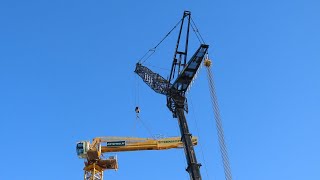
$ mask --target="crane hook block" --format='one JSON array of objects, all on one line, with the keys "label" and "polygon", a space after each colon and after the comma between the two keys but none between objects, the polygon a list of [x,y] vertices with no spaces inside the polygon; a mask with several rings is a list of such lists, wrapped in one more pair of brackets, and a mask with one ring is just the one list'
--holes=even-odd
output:
[{"label": "crane hook block", "polygon": [[207,67],[210,67],[212,63],[210,59],[206,58],[204,61],[204,65]]},{"label": "crane hook block", "polygon": [[140,113],[140,108],[137,106],[135,109],[135,111],[137,114]]}]

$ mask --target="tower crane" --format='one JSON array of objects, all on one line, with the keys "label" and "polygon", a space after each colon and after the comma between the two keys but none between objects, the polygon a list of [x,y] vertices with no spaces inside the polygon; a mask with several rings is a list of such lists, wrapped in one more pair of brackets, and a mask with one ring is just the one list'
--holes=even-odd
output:
[{"label": "tower crane", "polygon": [[[173,137],[156,139],[148,138],[122,137],[98,137],[93,139],[91,143],[88,141],[81,141],[76,144],[76,151],[79,158],[85,159],[84,176],[84,180],[103,180],[103,172],[106,170],[118,170],[118,161],[116,156],[103,157],[105,153],[125,152],[131,151],[154,150],[163,150],[175,148],[183,148],[183,144],[180,137]],[[198,141],[197,137],[193,137],[191,141],[193,145],[197,145]]]},{"label": "tower crane", "polygon": [[[185,115],[185,111],[188,112],[188,108],[186,94],[187,91],[195,77],[210,45],[205,44],[201,44],[189,61],[187,63],[189,35],[191,20],[191,11],[184,11],[182,19],[179,33],[172,64],[170,75],[168,80],[164,78],[160,75],[154,72],[140,62],[136,63],[135,73],[142,78],[143,81],[152,89],[157,93],[165,95],[167,99],[167,106],[173,114],[173,117],[178,119],[178,123],[180,128],[181,138],[184,145],[185,154],[188,166],[186,170],[188,171],[191,180],[201,180],[200,168],[201,164],[198,163],[192,142],[192,134],[190,133]],[[184,27],[186,27],[185,34],[185,42],[181,44],[181,38]],[[185,22],[186,26],[183,26]]]}]

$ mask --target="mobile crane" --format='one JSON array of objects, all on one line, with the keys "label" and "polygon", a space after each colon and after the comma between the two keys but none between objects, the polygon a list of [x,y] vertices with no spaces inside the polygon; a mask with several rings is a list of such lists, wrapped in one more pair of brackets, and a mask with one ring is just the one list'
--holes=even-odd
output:
[{"label": "mobile crane", "polygon": [[[184,111],[188,112],[186,93],[189,89],[207,52],[209,46],[206,44],[200,44],[200,46],[188,62],[187,61],[188,48],[190,24],[191,24],[191,11],[184,11],[183,16],[180,22],[181,22],[180,30],[173,59],[170,76],[168,80],[164,78],[159,74],[154,72],[147,67],[142,65],[140,61],[136,64],[135,73],[142,78],[143,81],[152,89],[157,93],[165,95],[167,99],[167,106],[172,113],[174,118],[177,118],[184,147],[186,158],[188,165],[187,170],[190,176],[190,180],[201,180],[200,168],[201,164],[198,163],[196,157],[192,142],[192,134],[190,133]],[[184,44],[180,42],[182,34],[185,20],[186,21],[185,40]]]},{"label": "mobile crane", "polygon": [[[187,121],[185,116],[185,112],[188,113],[188,105],[186,95],[190,88],[202,64],[203,63],[207,70],[209,87],[218,135],[220,150],[223,162],[226,180],[232,180],[232,176],[228,156],[219,109],[213,78],[213,74],[211,70],[211,62],[208,56],[208,51],[209,45],[206,44],[203,39],[191,17],[191,11],[184,11],[182,19],[179,22],[156,46],[148,51],[138,62],[134,72],[155,92],[166,96],[168,109],[172,112],[174,118],[178,118],[178,124],[180,129],[181,137],[184,147],[186,159],[188,165],[186,170],[187,170],[190,176],[190,180],[201,180],[200,168],[201,164],[197,162],[197,161],[192,141],[192,135],[189,131]],[[155,51],[156,49],[167,36],[176,28],[179,23],[181,23],[172,63],[170,75],[168,79],[163,78],[162,76],[154,72],[143,64]],[[189,37],[190,25],[200,42],[199,47],[187,63]]]},{"label": "mobile crane", "polygon": [[[175,148],[183,148],[183,144],[180,137],[174,137],[157,139],[147,138],[123,137],[96,137],[90,144],[90,141],[81,141],[76,144],[76,149],[78,157],[85,160],[84,175],[84,180],[103,180],[103,172],[106,170],[118,170],[118,162],[116,156],[110,156],[106,158],[103,155],[106,153],[122,152],[127,151],[156,150],[163,150]],[[192,145],[197,145],[198,141],[197,137],[192,137]]]}]

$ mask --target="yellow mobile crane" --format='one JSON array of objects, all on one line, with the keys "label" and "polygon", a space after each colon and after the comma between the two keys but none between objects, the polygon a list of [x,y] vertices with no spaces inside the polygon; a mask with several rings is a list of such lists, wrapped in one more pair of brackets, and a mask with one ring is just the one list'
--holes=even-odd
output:
[{"label": "yellow mobile crane", "polygon": [[[81,141],[77,143],[76,148],[77,154],[79,158],[85,159],[84,176],[84,180],[103,180],[103,171],[108,169],[112,170],[118,170],[118,162],[116,156],[110,156],[106,158],[102,155],[105,153],[117,152],[130,151],[153,150],[163,150],[175,148],[183,148],[183,144],[180,137],[174,137],[157,139],[147,138],[123,137],[96,137],[90,144],[90,141]],[[193,145],[197,145],[198,141],[197,137],[192,137],[192,141]]]}]

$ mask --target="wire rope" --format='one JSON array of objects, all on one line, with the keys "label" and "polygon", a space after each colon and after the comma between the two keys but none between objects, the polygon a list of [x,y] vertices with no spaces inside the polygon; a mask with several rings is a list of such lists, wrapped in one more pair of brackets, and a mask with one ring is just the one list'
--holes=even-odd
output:
[{"label": "wire rope", "polygon": [[152,131],[147,125],[141,118],[140,116],[136,116],[136,119],[139,123],[140,121],[142,125],[146,130],[149,134],[152,139],[153,137],[153,132]]},{"label": "wire rope", "polygon": [[[173,30],[177,28],[178,25],[182,22],[184,18],[183,18],[178,21],[178,22],[160,41],[157,45],[150,49],[142,56],[138,62],[142,64],[144,64],[156,51],[156,50],[161,43],[170,35]],[[200,32],[193,19],[194,18],[191,18],[191,22],[190,24],[196,36],[200,43],[206,44]]]},{"label": "wire rope", "polygon": [[[200,132],[198,127],[198,123],[196,115],[194,108],[193,103],[191,96],[189,96],[191,107],[192,113],[194,117],[196,129],[199,139],[201,139]],[[200,150],[202,155],[203,163],[204,161],[204,166],[207,178],[210,179],[209,176],[209,175],[206,162],[203,149],[202,143],[198,143],[200,147]]]},{"label": "wire rope", "polygon": [[191,26],[197,37],[199,41],[199,42],[205,44],[205,43],[204,39],[203,39],[201,34],[195,23],[191,17]]},{"label": "wire rope", "polygon": [[[139,114],[141,112],[136,112],[136,119],[134,123],[134,127],[140,122],[142,125],[146,130],[149,134],[151,138],[153,136],[153,132],[152,131],[147,125],[141,118]],[[135,80],[136,82],[136,86],[135,90],[136,88],[135,99],[135,108],[140,108],[140,91],[139,93],[140,89],[140,84],[138,79],[137,81],[137,76]]]},{"label": "wire rope", "polygon": [[182,21],[184,19],[180,19],[182,20],[179,20],[177,24],[166,34],[156,46],[150,49],[140,58],[139,63],[144,64],[155,52],[157,48],[171,33]]},{"label": "wire rope", "polygon": [[[138,86],[139,82],[137,78],[139,77],[135,76],[134,77],[134,89],[133,87],[134,91],[133,89],[134,99],[134,108],[140,107],[139,106],[138,98],[139,94],[139,88]],[[136,129],[136,128],[138,121],[137,116],[135,120],[134,119],[133,128],[133,132],[135,135]],[[135,115],[138,116],[138,114]]]},{"label": "wire rope", "polygon": [[232,180],[232,176],[229,159],[226,145],[225,141],[224,134],[221,117],[219,107],[217,98],[215,88],[214,80],[212,71],[210,67],[211,66],[207,66],[207,74],[209,87],[211,98],[212,105],[214,113],[219,142],[220,150],[223,162],[224,171],[226,180]]}]

